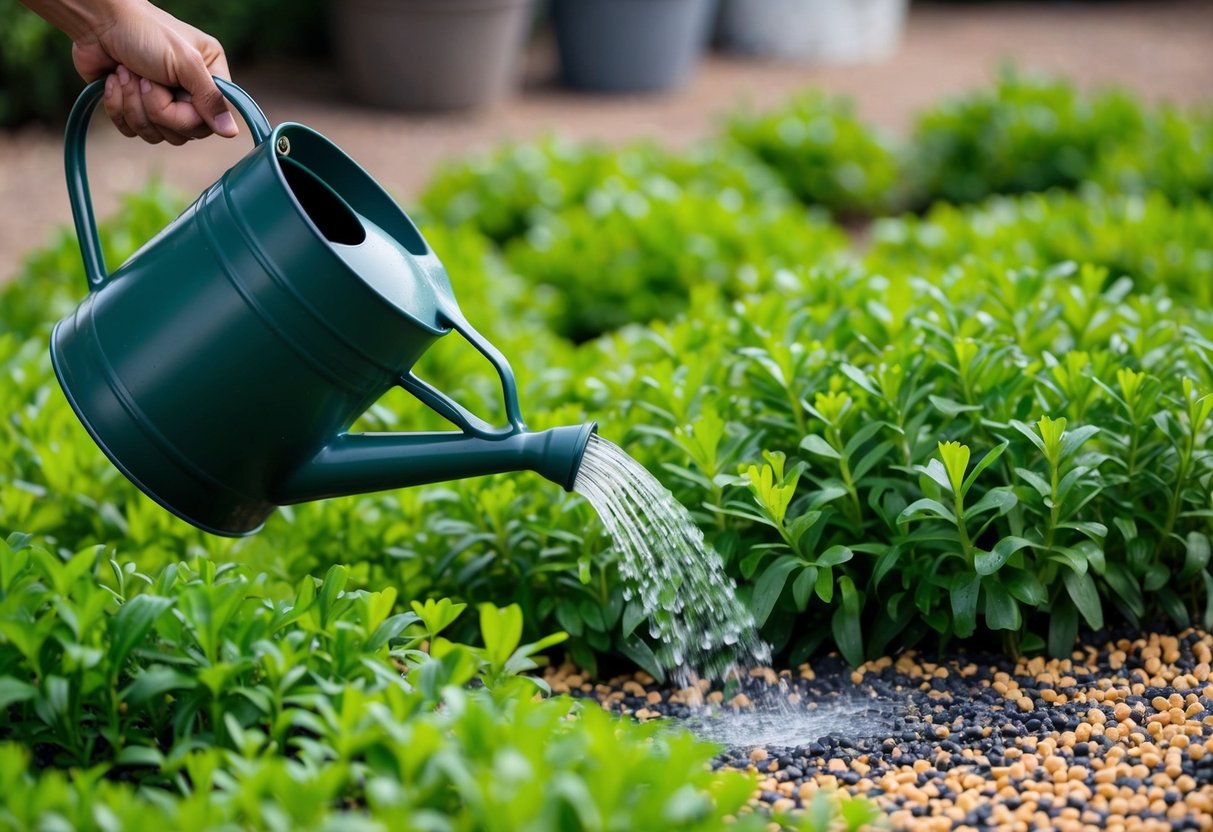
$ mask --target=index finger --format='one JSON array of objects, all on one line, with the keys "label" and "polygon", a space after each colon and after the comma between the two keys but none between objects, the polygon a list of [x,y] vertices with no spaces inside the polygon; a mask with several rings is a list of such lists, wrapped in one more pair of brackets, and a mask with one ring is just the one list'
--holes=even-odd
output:
[{"label": "index finger", "polygon": [[[239,129],[223,95],[216,85],[208,68],[203,62],[200,55],[196,60],[189,60],[180,70],[180,83],[190,93],[193,107],[209,128],[219,135],[227,137],[234,137],[239,134]],[[213,62],[218,70],[222,61],[217,59]]]}]

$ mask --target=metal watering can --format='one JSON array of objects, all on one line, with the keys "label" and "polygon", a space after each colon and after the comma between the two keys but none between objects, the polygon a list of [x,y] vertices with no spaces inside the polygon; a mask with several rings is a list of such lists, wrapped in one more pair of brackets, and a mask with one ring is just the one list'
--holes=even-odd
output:
[{"label": "metal watering can", "polygon": [[[79,419],[116,467],[161,506],[207,532],[230,536],[250,534],[280,505],[508,471],[533,470],[570,491],[594,424],[529,432],[520,414],[515,378],[504,356],[466,321],[456,303],[446,271],[412,222],[379,185],[337,146],[304,125],[285,123],[273,129],[253,98],[231,83],[215,79],[250,128],[256,146],[185,211],[113,273],[106,270],[86,176],[85,142],[88,123],[104,91],[101,80],[86,88],[70,113],[65,140],[66,181],[90,292],[75,311],[55,326],[50,347],[56,376]],[[430,345],[454,329],[486,357],[500,376],[509,425],[493,427],[414,374],[412,367]],[[402,387],[460,429],[433,433],[347,433],[354,421],[395,384]]]}]

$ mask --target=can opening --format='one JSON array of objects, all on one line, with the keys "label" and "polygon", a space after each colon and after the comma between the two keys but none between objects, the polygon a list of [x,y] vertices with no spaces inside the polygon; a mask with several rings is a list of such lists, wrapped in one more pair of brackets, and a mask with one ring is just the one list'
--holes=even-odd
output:
[{"label": "can opening", "polygon": [[348,245],[359,245],[366,239],[366,231],[361,221],[345,201],[329,186],[303,165],[288,157],[279,157],[279,162],[288,186],[304,212],[328,241]]}]

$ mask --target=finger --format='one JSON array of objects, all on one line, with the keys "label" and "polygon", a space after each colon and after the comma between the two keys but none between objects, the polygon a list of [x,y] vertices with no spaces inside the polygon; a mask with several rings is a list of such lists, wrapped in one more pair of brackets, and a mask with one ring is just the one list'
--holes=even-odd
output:
[{"label": "finger", "polygon": [[[180,80],[183,87],[190,93],[193,106],[204,121],[216,134],[226,137],[235,137],[239,132],[237,124],[222,94],[214,82],[210,72],[199,54],[187,61],[180,71]],[[217,72],[221,65],[226,67],[226,63],[217,58],[214,62]]]},{"label": "finger", "polygon": [[118,76],[122,87],[123,105],[123,112],[127,124],[140,138],[151,144],[157,144],[163,141],[164,137],[156,127],[151,124],[143,107],[141,94],[139,86],[142,79],[129,71],[126,67],[119,65],[118,70]]},{"label": "finger", "polygon": [[136,137],[136,133],[127,125],[124,114],[122,88],[117,75],[108,75],[106,79],[103,103],[108,116],[120,133],[130,138]]},{"label": "finger", "polygon": [[180,137],[182,143],[191,139],[202,138],[212,133],[210,127],[205,123],[188,97],[179,97],[166,86],[143,79],[141,83],[142,104],[149,121],[159,129],[167,141],[173,142],[173,136]]}]

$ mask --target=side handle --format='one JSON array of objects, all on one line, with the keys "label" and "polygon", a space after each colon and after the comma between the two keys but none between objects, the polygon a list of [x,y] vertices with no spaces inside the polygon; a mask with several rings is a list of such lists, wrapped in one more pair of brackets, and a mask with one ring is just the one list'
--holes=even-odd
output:
[{"label": "side handle", "polygon": [[[85,144],[91,118],[104,93],[105,79],[100,79],[88,85],[77,100],[68,118],[65,136],[65,167],[69,199],[90,291],[95,291],[105,284],[109,277],[99,237],[87,178]],[[272,129],[264,113],[249,95],[233,83],[220,78],[214,78],[221,91],[241,115],[251,131],[255,146],[261,144],[270,136]]]},{"label": "side handle", "polygon": [[457,331],[488,359],[497,371],[502,384],[508,427],[497,428],[473,414],[450,397],[419,377],[411,370],[401,376],[399,385],[467,434],[482,439],[499,439],[526,432],[528,428],[521,417],[515,376],[504,355],[477,331],[460,315],[447,314],[445,322]]}]

